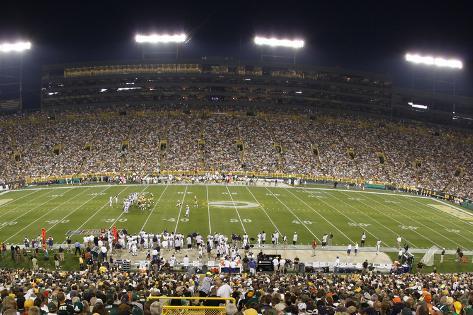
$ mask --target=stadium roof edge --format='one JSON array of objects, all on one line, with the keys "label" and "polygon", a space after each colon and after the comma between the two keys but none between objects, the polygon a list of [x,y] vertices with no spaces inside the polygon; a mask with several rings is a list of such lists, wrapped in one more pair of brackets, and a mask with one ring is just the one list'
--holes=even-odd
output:
[{"label": "stadium roof edge", "polygon": [[139,64],[189,64],[224,65],[237,66],[241,65],[248,66],[275,67],[287,68],[297,70],[315,70],[333,72],[343,74],[347,74],[365,76],[375,79],[388,81],[392,81],[390,77],[386,74],[374,73],[351,69],[338,67],[330,67],[307,64],[277,63],[275,62],[264,62],[252,60],[235,60],[231,58],[217,57],[211,57],[213,58],[199,59],[175,59],[171,60],[167,59],[163,60],[159,59],[151,59],[141,60],[142,59],[131,60],[92,61],[88,62],[73,63],[55,64],[44,65],[42,69],[45,72],[70,68],[75,68],[97,66],[116,65]]}]

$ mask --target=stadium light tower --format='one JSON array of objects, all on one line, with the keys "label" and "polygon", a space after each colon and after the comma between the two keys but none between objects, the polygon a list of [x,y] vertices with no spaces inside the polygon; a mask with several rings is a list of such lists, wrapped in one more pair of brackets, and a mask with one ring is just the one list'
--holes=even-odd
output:
[{"label": "stadium light tower", "polygon": [[[412,64],[416,66],[424,66],[433,70],[432,73],[427,75],[427,78],[431,76],[432,84],[432,93],[435,94],[437,89],[437,84],[442,83],[452,86],[454,99],[456,95],[456,84],[455,77],[452,73],[453,78],[449,80],[444,80],[446,79],[439,80],[437,75],[437,71],[443,69],[441,77],[445,77],[449,70],[454,71],[460,71],[463,67],[463,62],[459,59],[428,55],[423,55],[416,53],[406,53],[404,57],[405,61]],[[425,105],[417,105],[412,102],[408,102],[408,105],[417,108],[427,109],[429,107]],[[455,116],[455,103],[453,100],[452,109],[452,118],[456,117]],[[415,82],[414,73],[414,69],[413,68],[412,77],[412,84],[414,89]],[[423,106],[421,107],[415,107],[417,106]]]},{"label": "stadium light tower", "polygon": [[171,46],[175,47],[175,55],[177,60],[179,53],[179,46],[185,43],[188,39],[187,35],[184,33],[168,34],[164,33],[164,34],[151,33],[149,34],[136,34],[134,38],[135,42],[143,47],[142,53],[142,57],[144,60],[144,50],[145,46],[152,49],[154,53],[166,54],[166,51],[159,49],[159,53],[157,50],[157,46]]},{"label": "stadium light tower", "polygon": [[[292,50],[293,56],[292,54],[293,64],[297,63],[296,62],[296,52],[301,49],[305,46],[305,41],[302,39],[291,39],[271,37],[257,36],[254,37],[254,44],[261,47],[261,48],[268,47],[272,49],[283,48]],[[274,51],[273,50],[271,55],[266,55],[274,58],[277,57],[281,58],[283,56],[274,55]],[[261,61],[265,55],[261,49]]]},{"label": "stadium light tower", "polygon": [[442,57],[428,56],[424,56],[417,54],[406,53],[405,58],[406,61],[411,63],[437,67],[442,68],[458,69],[458,70],[463,68],[463,61],[456,59],[449,59]]},{"label": "stadium light tower", "polygon": [[[0,43],[0,55],[15,55],[19,56],[19,77],[18,81],[19,91],[19,99],[18,106],[20,110],[22,109],[23,91],[23,56],[26,51],[30,50],[32,46],[31,42],[27,41],[18,41],[14,42],[4,42]],[[5,79],[10,79],[13,77],[7,73],[9,72],[7,70],[4,74],[0,74],[2,81]],[[11,81],[1,85],[12,85]],[[6,63],[11,65],[10,59]]]}]

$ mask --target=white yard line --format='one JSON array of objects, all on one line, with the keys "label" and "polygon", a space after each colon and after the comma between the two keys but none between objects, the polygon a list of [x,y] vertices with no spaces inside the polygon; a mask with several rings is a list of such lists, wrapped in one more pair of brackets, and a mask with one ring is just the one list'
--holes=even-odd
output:
[{"label": "white yard line", "polygon": [[[0,215],[0,218],[2,218],[6,215],[11,213],[15,211],[19,208],[25,205],[22,203],[15,207],[5,212]],[[34,198],[30,200],[30,202],[39,198],[43,196],[43,195],[40,194],[39,196],[35,196]],[[27,194],[29,195],[23,196],[24,197],[31,195],[32,194]],[[17,199],[16,200],[18,200],[22,199],[22,198],[23,197]],[[4,203],[2,206],[5,205]],[[11,200],[14,201],[16,201],[15,200]]]},{"label": "white yard line", "polygon": [[236,212],[237,214],[243,229],[244,233],[247,234],[247,233],[242,220],[239,212],[236,206],[230,191],[228,188],[228,185],[225,185],[226,188],[233,204]]},{"label": "white yard line", "polygon": [[[469,230],[473,227],[469,225],[471,224],[466,223],[465,221],[458,217],[453,214],[449,213],[445,211],[442,211],[430,205],[421,203],[421,202],[414,200],[414,202],[427,207],[431,209],[433,213],[437,214],[437,217],[440,218],[439,214],[442,213],[450,216],[456,220],[461,222],[465,225],[465,229],[462,229],[462,230],[471,234],[473,234],[473,231]],[[438,202],[450,207],[451,207],[465,214],[471,215],[473,217],[473,213],[468,213],[468,211],[462,211],[462,209],[441,200],[436,199],[432,199],[432,201]],[[464,238],[465,238],[462,234],[458,235]],[[468,238],[467,238],[465,239],[472,240]],[[448,227],[443,226],[446,228]]]},{"label": "white yard line", "polygon": [[[115,225],[118,220],[122,217],[125,212],[123,210],[121,213],[111,225],[109,228],[110,229]],[[150,185],[145,185],[145,187],[139,192],[144,192],[149,186]]]},{"label": "white yard line", "polygon": [[[74,199],[80,195],[87,191],[87,189],[83,191],[82,191],[63,202],[46,212],[41,216],[19,230],[14,234],[8,237],[5,241],[6,242],[23,231],[30,226],[49,214],[53,211],[67,203],[71,200]],[[78,207],[80,207],[84,204],[82,204]],[[87,200],[85,203],[86,203],[89,201]]]},{"label": "white yard line", "polygon": [[[333,209],[343,216],[351,222],[356,224],[358,222],[356,222],[341,211],[339,211],[336,207],[332,206],[326,202],[321,198],[320,197],[319,201],[323,203],[327,206]],[[380,240],[380,238],[372,233],[367,229],[362,227],[358,227],[367,233],[368,234],[372,236],[377,240]],[[385,245],[389,245],[387,243],[383,242]]]},{"label": "white yard line", "polygon": [[270,221],[279,234],[280,235],[282,235],[281,231],[278,228],[271,218],[268,214],[266,210],[262,205],[257,199],[248,187],[247,185],[246,188],[250,194],[251,194],[254,199],[258,204],[261,209]]},{"label": "white yard line", "polygon": [[[453,216],[456,220],[461,222],[466,226],[465,228],[457,225],[454,229],[461,229],[462,232],[467,232],[471,234],[473,234],[473,232],[469,230],[473,227],[468,224],[469,223],[463,223],[464,221],[454,215],[447,212],[442,211],[430,205],[426,204],[424,204],[415,200],[412,200],[416,203],[428,209],[431,213],[435,214],[435,217],[439,219],[446,219],[439,215],[442,213],[451,216]],[[451,227],[446,226],[437,222],[437,221],[433,220],[429,220],[429,221],[434,223],[439,226],[447,230],[447,229],[451,229]],[[456,235],[471,243],[473,243],[472,239],[468,237],[465,237],[461,232]]]},{"label": "white yard line", "polygon": [[185,200],[188,188],[188,185],[186,185],[182,200],[181,201],[181,205],[179,209],[178,217],[176,221],[176,227],[175,225],[174,235],[176,235],[178,226],[179,224],[180,217],[182,210],[182,209],[184,205],[184,200]]},{"label": "white yard line", "polygon": [[[462,246],[462,245],[446,236],[440,233],[436,230],[425,224],[415,219],[415,217],[419,215],[414,213],[414,215],[412,216],[405,215],[404,213],[400,212],[399,213],[399,214],[417,224],[419,224],[433,232],[443,238],[453,243],[457,246]],[[380,204],[383,204],[375,199],[367,197],[370,199]],[[388,204],[387,207],[394,210],[394,208]],[[407,209],[401,204],[398,205],[404,209]],[[438,246],[441,248],[444,246]]]},{"label": "white yard line", "polygon": [[[106,203],[93,213],[93,215],[92,215],[77,228],[73,229],[75,231],[79,230],[83,227],[93,218],[104,208],[109,204],[108,200]],[[125,187],[116,195],[118,196],[124,191],[128,188],[126,187]]]},{"label": "white yard line", "polygon": [[[338,200],[344,203],[353,209],[357,210],[358,212],[362,214],[368,218],[372,221],[376,222],[378,226],[380,226],[386,229],[391,232],[395,235],[393,239],[397,238],[400,234],[396,232],[384,224],[380,222],[376,219],[372,217],[371,217],[364,212],[363,211],[359,211],[358,209],[354,207],[349,203],[340,198],[337,197],[333,194],[329,194],[329,195]],[[416,246],[412,241],[405,238],[405,240],[409,242],[412,246],[416,247]],[[385,242],[383,241],[381,242],[388,246],[386,247],[393,247],[388,244]]]},{"label": "white yard line", "polygon": [[[396,219],[394,218],[396,217],[390,217],[386,215],[383,211],[380,211],[374,207],[370,205],[363,202],[364,201],[359,201],[359,202],[372,209],[389,219],[389,220],[394,221],[401,225],[405,225],[407,223],[404,223]],[[411,231],[428,241],[432,243],[440,248],[444,247],[436,243],[429,238],[418,232],[414,229],[410,230]],[[408,223],[410,223],[412,219],[413,218],[408,218],[407,224]],[[385,205],[374,200],[376,202],[384,206],[387,206]],[[401,235],[402,234],[402,230],[399,234]]]},{"label": "white yard line", "polygon": [[[101,196],[97,195],[90,198],[88,199],[86,203],[82,204],[81,206],[70,212],[66,214],[63,218],[58,220],[58,222],[57,222],[51,226],[46,229],[49,231],[50,231],[57,225],[62,221],[66,219],[68,217],[73,214],[78,210],[88,203],[89,202],[93,200],[98,197],[100,197]],[[111,187],[107,187],[107,188],[101,191],[100,193],[103,193]]]},{"label": "white yard line", "polygon": [[328,220],[321,214],[299,197],[286,188],[285,190],[287,191],[295,197],[314,212],[314,213],[318,214],[321,218],[337,230],[342,235],[346,238],[353,244],[355,243],[353,240],[337,227],[331,222]]},{"label": "white yard line", "polygon": [[263,188],[267,189],[270,192],[272,196],[278,200],[299,222],[301,224],[305,227],[310,234],[320,242],[320,240],[299,217],[283,202],[273,193],[266,187]]},{"label": "white yard line", "polygon": [[[28,211],[20,213],[20,215],[14,218],[9,221],[16,221],[21,218],[30,213],[34,210],[35,210],[48,203],[55,199],[60,197],[61,196],[58,196],[51,198],[40,204],[35,206],[35,207],[29,209]],[[0,229],[1,230],[5,227],[7,226],[5,225],[6,226],[1,226]]]},{"label": "white yard line", "polygon": [[210,211],[209,196],[208,189],[208,185],[205,185],[206,189],[207,206],[208,214],[209,233],[210,234],[212,234],[211,223]]},{"label": "white yard line", "polygon": [[150,212],[140,230],[140,231],[144,231],[144,229],[150,218],[158,204],[158,203],[161,199],[168,187],[168,185],[166,185],[164,189],[160,195],[158,199],[155,203],[155,204]]}]

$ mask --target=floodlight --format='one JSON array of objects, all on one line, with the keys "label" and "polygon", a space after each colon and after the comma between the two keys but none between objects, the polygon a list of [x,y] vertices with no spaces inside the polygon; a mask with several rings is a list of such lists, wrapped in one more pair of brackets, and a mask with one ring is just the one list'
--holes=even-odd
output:
[{"label": "floodlight", "polygon": [[408,106],[409,105],[414,108],[423,109],[425,110],[429,108],[428,107],[427,105],[416,104],[412,102],[408,102]]},{"label": "floodlight", "polygon": [[187,39],[187,35],[183,33],[179,34],[136,34],[135,37],[135,42],[138,43],[148,43],[152,44],[163,43],[184,43]]},{"label": "floodlight", "polygon": [[4,53],[17,52],[22,52],[31,49],[31,43],[28,41],[24,42],[20,41],[12,43],[9,42],[1,43],[0,44],[0,52]]},{"label": "floodlight", "polygon": [[304,40],[298,39],[290,40],[292,39],[280,39],[272,37],[270,38],[258,36],[254,36],[254,43],[261,46],[262,45],[274,47],[285,47],[289,48],[298,49],[303,48],[305,44]]},{"label": "floodlight", "polygon": [[432,66],[447,68],[458,69],[462,69],[463,67],[463,62],[457,59],[447,59],[442,57],[426,56],[422,56],[418,54],[413,54],[407,53],[405,56],[405,60],[416,64],[422,64]]}]

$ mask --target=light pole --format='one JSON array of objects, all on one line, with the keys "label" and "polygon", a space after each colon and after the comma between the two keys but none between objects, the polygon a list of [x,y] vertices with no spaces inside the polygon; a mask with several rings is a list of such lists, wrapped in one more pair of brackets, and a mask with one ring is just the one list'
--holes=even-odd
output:
[{"label": "light pole", "polygon": [[[297,51],[303,48],[305,44],[304,40],[300,39],[282,39],[274,37],[255,36],[253,41],[255,45],[259,46],[263,49],[264,47],[277,48],[279,47],[291,49],[292,51],[292,59],[294,66],[296,62],[296,55]],[[272,55],[267,55],[274,58],[278,57],[281,58],[284,56],[271,54]],[[262,50],[260,52],[260,58],[262,62],[264,55]]]},{"label": "light pole", "polygon": [[31,49],[31,42],[27,41],[19,41],[15,42],[8,42],[0,43],[0,53],[6,55],[11,54],[15,54],[19,55],[20,60],[19,61],[19,109],[22,110],[23,100],[22,94],[23,86],[23,53],[26,51]]}]

